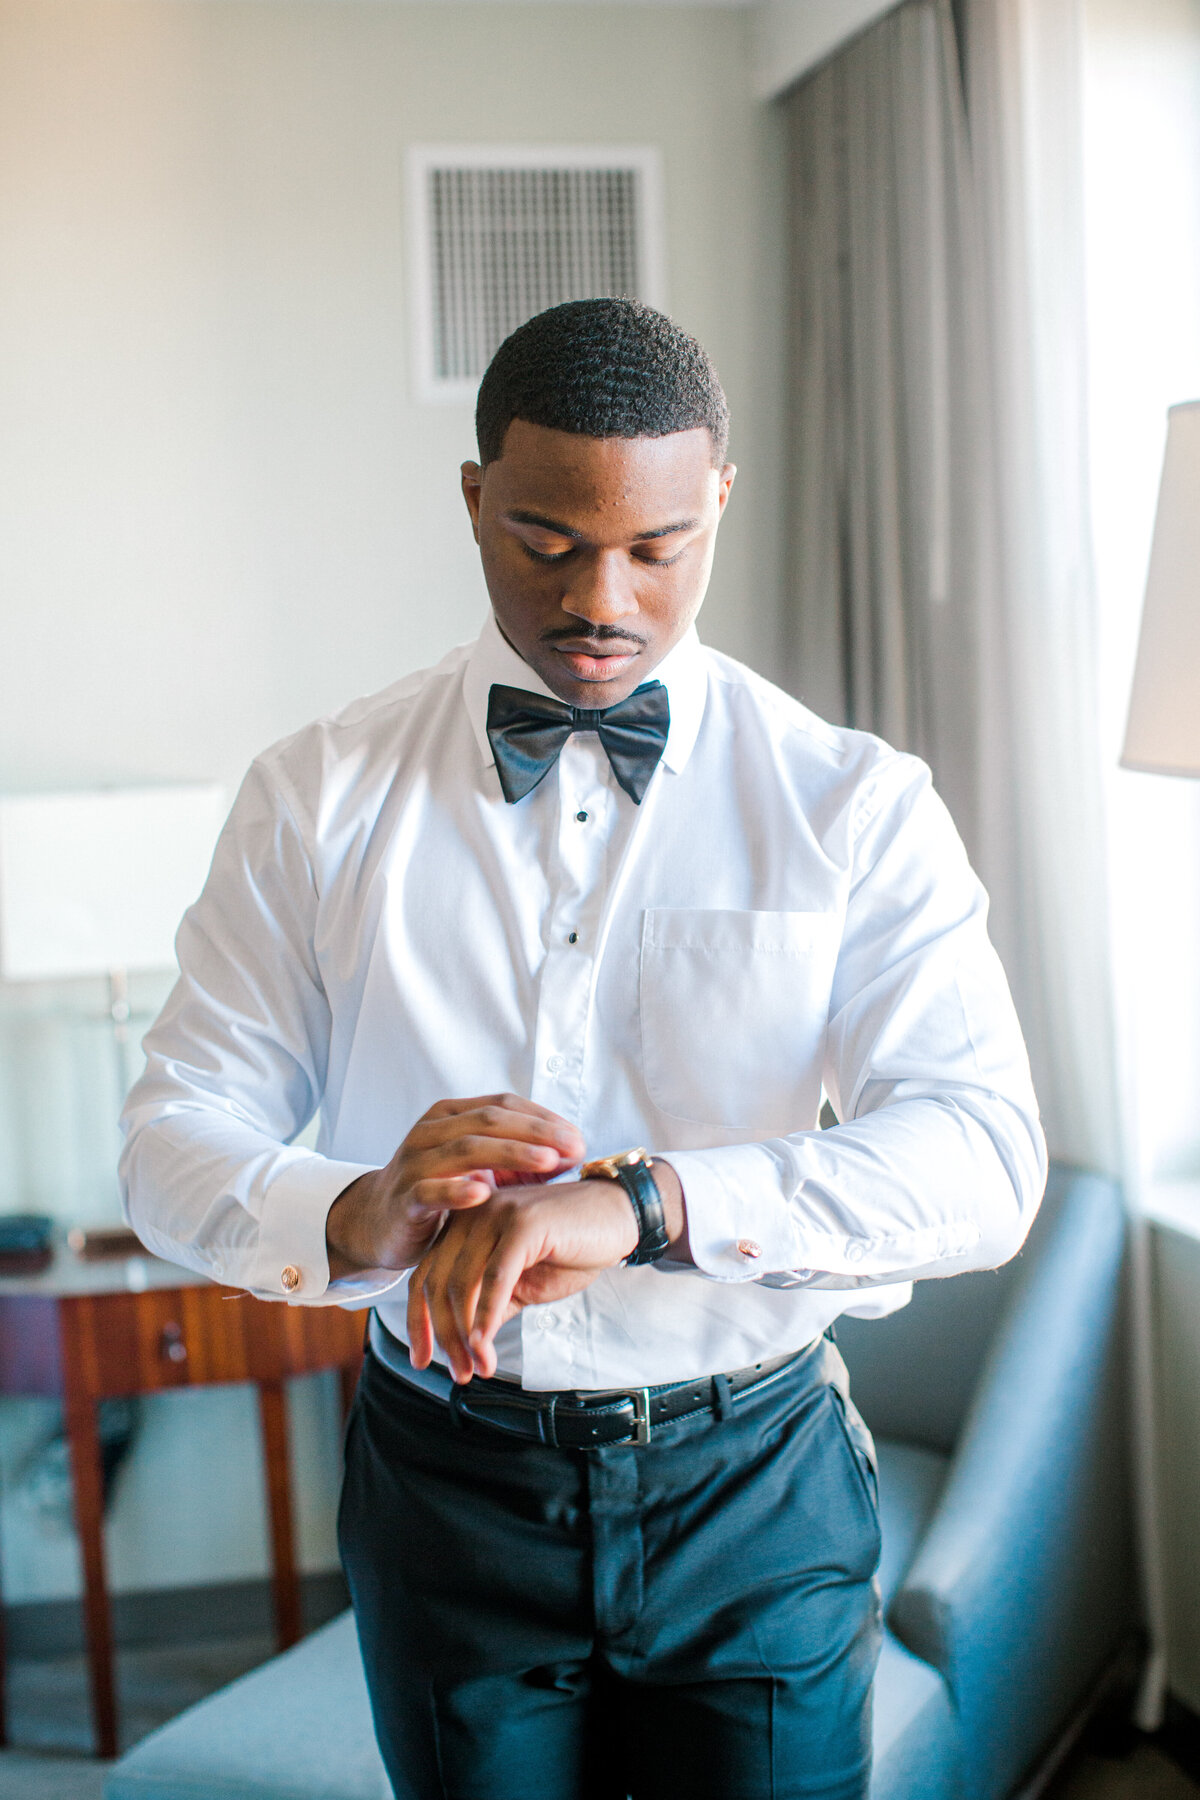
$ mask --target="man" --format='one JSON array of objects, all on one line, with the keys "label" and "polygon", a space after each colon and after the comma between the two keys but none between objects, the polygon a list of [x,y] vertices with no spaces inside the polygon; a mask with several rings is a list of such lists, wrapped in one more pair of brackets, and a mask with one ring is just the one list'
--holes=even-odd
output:
[{"label": "man", "polygon": [[[826,1330],[848,1303],[879,1313],[904,1303],[911,1280],[1000,1263],[1019,1247],[1042,1190],[1044,1153],[1020,1035],[985,927],[986,902],[922,765],[861,734],[832,728],[731,660],[703,651],[693,631],[731,483],[724,394],[701,347],[650,308],[610,299],[569,304],[532,319],[501,347],[479,389],[479,459],[461,472],[494,612],[475,645],[273,748],[250,771],[178,944],[182,978],[148,1041],[148,1070],[129,1101],[124,1166],[131,1218],[148,1245],[224,1280],[291,1303],[375,1302],[364,1372],[349,1429],[340,1532],[382,1751],[399,1800],[851,1799],[868,1787],[870,1685],[879,1644],[872,1454]],[[291,1142],[319,1108],[317,1151]],[[823,1086],[843,1124],[817,1130]]]}]

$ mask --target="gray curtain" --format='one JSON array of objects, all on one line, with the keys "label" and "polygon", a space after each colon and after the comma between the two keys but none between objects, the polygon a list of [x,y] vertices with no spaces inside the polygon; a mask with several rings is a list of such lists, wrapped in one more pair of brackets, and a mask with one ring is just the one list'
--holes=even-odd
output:
[{"label": "gray curtain", "polygon": [[1022,1019],[1052,1151],[1065,1159],[1117,1172],[1123,1160],[1108,930],[1088,507],[1078,0],[959,0],[968,49],[965,82],[951,0],[906,0],[786,96],[791,162],[791,686],[818,714],[872,731],[927,760],[992,897],[992,928]]},{"label": "gray curtain", "polygon": [[794,691],[821,716],[872,731],[927,760],[972,853],[980,853],[977,697],[981,637],[979,596],[990,529],[984,396],[985,364],[969,159],[956,39],[948,0],[908,0],[805,81],[787,99],[791,161],[792,447],[790,671]]}]

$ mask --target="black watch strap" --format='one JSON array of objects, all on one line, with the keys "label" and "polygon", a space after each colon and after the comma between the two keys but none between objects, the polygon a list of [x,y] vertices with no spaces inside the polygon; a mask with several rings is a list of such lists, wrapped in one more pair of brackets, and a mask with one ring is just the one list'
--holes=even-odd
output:
[{"label": "black watch strap", "polygon": [[640,1161],[616,1168],[615,1175],[629,1197],[638,1223],[639,1239],[634,1251],[625,1259],[625,1266],[635,1266],[658,1261],[670,1248],[661,1196],[649,1162]]}]

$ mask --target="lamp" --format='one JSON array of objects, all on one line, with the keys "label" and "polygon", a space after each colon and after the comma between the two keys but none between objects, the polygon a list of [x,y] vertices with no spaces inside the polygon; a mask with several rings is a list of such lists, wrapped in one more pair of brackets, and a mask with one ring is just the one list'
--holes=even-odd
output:
[{"label": "lamp", "polygon": [[1168,432],[1122,765],[1131,769],[1166,774],[1200,776],[1200,399],[1171,407],[1168,416]]},{"label": "lamp", "polygon": [[180,917],[201,889],[225,811],[224,790],[212,784],[0,797],[0,977],[8,981],[54,980],[90,976],[107,976],[122,1099],[128,1086],[128,971],[170,969],[174,963],[173,940]]},{"label": "lamp", "polygon": [[[1200,776],[1200,400],[1171,406],[1127,727],[1121,763],[1127,769],[1178,776]],[[1162,1723],[1166,1689],[1166,1584],[1160,1523],[1159,1460],[1155,1412],[1158,1401],[1153,1365],[1153,1310],[1148,1223],[1153,1214],[1135,1188],[1131,1241],[1133,1283],[1136,1468],[1150,1649],[1134,1714],[1143,1730],[1156,1730]]]}]

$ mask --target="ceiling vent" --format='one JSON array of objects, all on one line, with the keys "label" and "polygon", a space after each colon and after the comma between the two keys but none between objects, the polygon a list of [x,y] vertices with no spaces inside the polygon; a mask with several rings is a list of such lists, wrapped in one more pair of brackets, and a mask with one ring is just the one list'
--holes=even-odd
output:
[{"label": "ceiling vent", "polygon": [[417,398],[424,401],[473,402],[479,381],[494,351],[509,333],[535,313],[565,300],[623,294],[663,306],[660,163],[655,149],[467,147],[423,146],[410,150],[408,162]]}]

